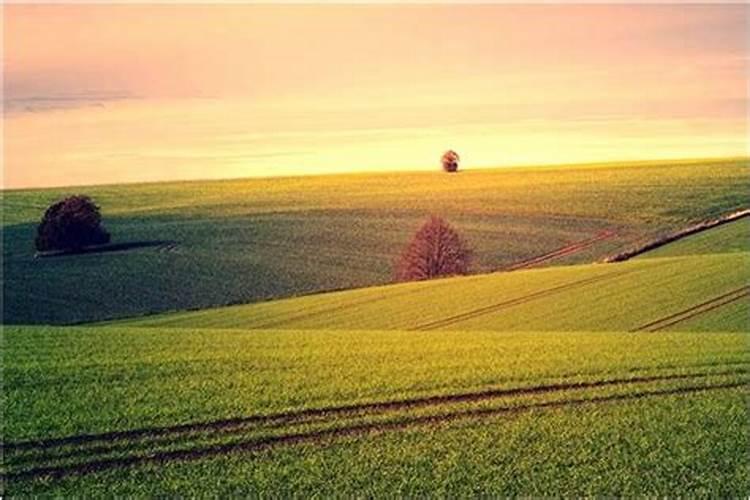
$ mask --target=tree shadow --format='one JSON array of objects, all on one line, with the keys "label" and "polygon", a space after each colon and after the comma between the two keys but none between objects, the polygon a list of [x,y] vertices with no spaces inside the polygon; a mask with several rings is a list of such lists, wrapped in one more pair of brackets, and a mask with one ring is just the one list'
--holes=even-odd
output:
[{"label": "tree shadow", "polygon": [[126,251],[144,248],[150,248],[157,247],[166,251],[172,251],[176,248],[177,242],[173,240],[149,240],[145,241],[137,241],[118,243],[113,243],[86,247],[74,250],[58,250],[41,252],[37,252],[34,257],[37,258],[46,258],[85,254],[98,253],[104,253]]}]

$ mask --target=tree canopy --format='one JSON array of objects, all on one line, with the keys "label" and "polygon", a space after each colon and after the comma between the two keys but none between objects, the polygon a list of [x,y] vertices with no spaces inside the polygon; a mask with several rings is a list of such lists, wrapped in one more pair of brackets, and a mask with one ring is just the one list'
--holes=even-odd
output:
[{"label": "tree canopy", "polygon": [[433,215],[426,221],[403,251],[396,269],[396,278],[400,281],[424,280],[442,276],[461,275],[468,273],[471,259],[471,251],[467,245],[454,228],[441,218]]},{"label": "tree canopy", "polygon": [[86,195],[74,195],[52,204],[46,211],[38,227],[35,243],[38,251],[67,250],[76,251],[88,246],[99,245],[109,243],[111,235],[102,227],[99,207]]}]

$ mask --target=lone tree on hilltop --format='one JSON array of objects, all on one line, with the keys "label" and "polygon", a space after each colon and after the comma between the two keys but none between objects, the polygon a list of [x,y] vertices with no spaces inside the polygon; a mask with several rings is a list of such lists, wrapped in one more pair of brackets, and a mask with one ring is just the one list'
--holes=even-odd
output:
[{"label": "lone tree on hilltop", "polygon": [[441,218],[433,215],[427,220],[404,250],[398,263],[395,274],[398,281],[413,281],[430,279],[436,277],[468,274],[471,257],[471,251],[456,231],[445,221]]},{"label": "lone tree on hilltop", "polygon": [[86,195],[74,195],[57,202],[47,209],[38,228],[35,243],[37,251],[63,250],[78,251],[85,247],[109,243],[111,235],[101,226],[101,217],[98,206]]},{"label": "lone tree on hilltop", "polygon": [[453,150],[449,150],[445,152],[441,158],[441,161],[443,170],[449,173],[453,173],[458,170],[458,166],[460,159],[459,155]]}]

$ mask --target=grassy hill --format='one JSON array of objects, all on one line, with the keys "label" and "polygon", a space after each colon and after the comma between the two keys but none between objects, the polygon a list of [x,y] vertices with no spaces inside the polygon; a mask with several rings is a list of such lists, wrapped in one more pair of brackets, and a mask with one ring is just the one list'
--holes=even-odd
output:
[{"label": "grassy hill", "polygon": [[369,288],[256,304],[77,327],[5,326],[3,379],[4,495],[73,495],[80,490],[103,495],[249,495],[271,490],[294,496],[319,493],[383,496],[501,494],[623,495],[627,494],[737,496],[749,489],[746,407],[750,378],[750,356],[747,352],[749,253],[734,246],[747,226],[742,219],[660,248],[660,255],[618,263],[564,266]]},{"label": "grassy hill", "polygon": [[651,258],[729,253],[750,251],[750,218],[745,218],[701,232],[689,236],[669,244],[649,251],[635,258]]},{"label": "grassy hill", "polygon": [[[281,491],[303,493],[323,486],[353,493],[358,487],[358,477],[371,479],[363,491],[374,493],[469,492],[472,486],[495,492],[635,492],[647,485],[652,492],[689,493],[699,486],[714,494],[737,494],[748,485],[739,473],[745,465],[743,400],[749,364],[744,333],[574,333],[429,332],[263,331],[131,328],[7,327],[6,334],[4,449],[8,494],[71,494],[84,488],[112,494],[247,493],[278,485]],[[615,468],[617,480],[601,481],[602,467]],[[674,474],[685,465],[701,471],[700,476]],[[659,465],[644,478],[635,473],[647,464]],[[378,471],[382,467],[394,468],[389,482]],[[555,473],[560,467],[576,471],[573,475]],[[220,484],[204,478],[221,478]]]},{"label": "grassy hill", "polygon": [[[713,329],[727,331],[750,331],[750,252],[683,257],[641,259],[615,264],[595,264],[556,267],[395,285],[311,296],[263,303],[157,316],[122,322],[134,326],[174,327],[312,329],[375,330],[389,329],[412,330],[575,331],[627,331],[660,329],[691,330],[689,319],[701,314],[709,314],[721,323]],[[729,317],[723,315],[725,306],[737,312]]]},{"label": "grassy hill", "polygon": [[[540,265],[592,262],[643,240],[745,206],[750,184],[748,160],[711,161],[527,168],[468,171],[455,175],[436,173],[363,174],[298,178],[151,184],[3,192],[3,323],[59,324],[119,318],[150,313],[242,303],[328,290],[385,284],[391,280],[393,261],[424,218],[431,212],[445,217],[464,234],[476,251],[476,272],[499,270],[610,231],[614,235],[557,259],[543,260]],[[34,228],[48,204],[66,194],[88,193],[102,206],[106,225],[117,243],[143,243],[152,245],[127,251],[33,259]]]}]

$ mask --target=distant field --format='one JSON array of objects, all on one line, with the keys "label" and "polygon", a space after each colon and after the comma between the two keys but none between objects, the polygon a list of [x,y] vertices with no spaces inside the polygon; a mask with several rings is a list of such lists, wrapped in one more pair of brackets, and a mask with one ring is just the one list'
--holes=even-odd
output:
[{"label": "distant field", "polygon": [[[56,324],[111,319],[160,312],[249,302],[327,290],[383,284],[391,280],[393,261],[420,223],[430,212],[444,216],[464,234],[476,250],[476,272],[500,269],[592,239],[606,231],[614,234],[582,249],[539,262],[535,265],[583,263],[598,260],[644,239],[746,206],[750,185],[748,160],[583,166],[466,171],[454,176],[440,173],[367,174],[299,178],[153,184],[3,192],[3,323]],[[162,242],[153,246],[124,252],[32,259],[35,225],[48,203],[73,192],[87,192],[99,202],[115,242]]]}]

